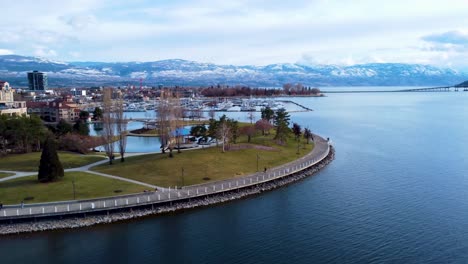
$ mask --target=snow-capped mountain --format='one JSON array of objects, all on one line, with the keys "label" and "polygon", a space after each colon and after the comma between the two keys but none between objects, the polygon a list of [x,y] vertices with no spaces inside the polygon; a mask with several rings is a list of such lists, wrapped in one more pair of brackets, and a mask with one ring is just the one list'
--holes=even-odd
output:
[{"label": "snow-capped mountain", "polygon": [[5,79],[17,86],[27,86],[26,72],[36,70],[48,73],[50,86],[56,87],[100,85],[125,85],[130,84],[137,85],[140,79],[144,79],[144,85],[210,85],[217,84],[263,86],[280,86],[286,83],[300,83],[311,86],[335,86],[352,85],[359,86],[370,85],[379,86],[402,85],[420,85],[429,86],[450,85],[464,81],[468,78],[468,74],[445,68],[438,68],[433,66],[414,64],[386,63],[375,63],[349,66],[292,64],[288,63],[259,66],[247,65],[243,66],[221,65],[176,59],[150,62],[117,62],[113,63],[97,62],[62,62],[32,57],[13,55],[0,56],[0,79]]}]

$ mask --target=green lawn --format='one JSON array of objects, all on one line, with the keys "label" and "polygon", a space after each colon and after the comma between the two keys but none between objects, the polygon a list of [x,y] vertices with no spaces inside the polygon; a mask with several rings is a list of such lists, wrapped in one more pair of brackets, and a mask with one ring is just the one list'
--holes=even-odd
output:
[{"label": "green lawn", "polygon": [[14,175],[15,174],[7,173],[0,172],[0,179],[3,178]]},{"label": "green lawn", "polygon": [[[76,199],[82,199],[111,196],[125,194],[141,192],[149,187],[147,187],[104,177],[88,173],[80,172],[70,172],[65,174],[64,178],[56,182],[48,183],[39,183],[36,176],[31,176],[19,178],[3,182],[0,182],[0,203],[7,204],[18,204],[27,197],[35,197],[31,200],[25,200],[25,203],[50,202],[54,201],[73,200],[73,176],[75,176]],[[122,190],[116,194],[115,190]]]},{"label": "green lawn", "polygon": [[[31,171],[33,172],[38,170],[41,152],[32,152],[34,153],[20,154],[11,154],[1,158],[0,161],[0,170],[23,171]],[[92,155],[84,155],[67,152],[59,152],[59,158],[63,165],[64,169],[79,167],[88,164],[99,161],[104,158]]]},{"label": "green lawn", "polygon": [[[299,150],[300,154],[296,154],[298,143],[291,138],[285,146],[278,145],[272,140],[271,136],[259,136],[252,139],[251,145],[269,146],[274,149],[266,150],[261,150],[253,148],[238,150],[232,150],[222,153],[220,148],[213,147],[200,150],[192,150],[183,152],[179,154],[175,150],[174,158],[169,158],[167,154],[153,154],[127,158],[124,163],[116,163],[112,165],[105,164],[97,166],[91,169],[101,172],[124,177],[160,186],[175,186],[199,184],[208,181],[203,179],[207,177],[210,180],[218,180],[241,176],[252,173],[257,172],[257,153],[259,157],[258,164],[259,171],[263,171],[264,167],[271,168],[294,160],[312,151],[313,145],[301,143]],[[245,138],[240,138],[239,142],[246,142]]]}]

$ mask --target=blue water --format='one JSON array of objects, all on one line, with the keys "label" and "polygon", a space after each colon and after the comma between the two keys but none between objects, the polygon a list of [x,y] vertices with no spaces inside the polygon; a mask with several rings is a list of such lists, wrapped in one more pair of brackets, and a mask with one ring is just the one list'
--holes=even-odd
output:
[{"label": "blue water", "polygon": [[[159,137],[149,137],[127,136],[127,144],[126,151],[127,153],[138,152],[156,152],[160,151],[160,142]],[[144,122],[132,121],[127,124],[127,130],[132,130],[139,129],[144,127]],[[131,112],[126,114],[127,117],[141,117],[145,119],[144,112]],[[90,135],[100,135],[101,131],[96,131],[93,124],[90,124]],[[104,151],[104,147],[97,147],[96,150]]]},{"label": "blue water", "polygon": [[291,114],[293,120],[332,140],[336,148],[336,159],[325,169],[313,177],[284,188],[246,199],[216,206],[126,222],[83,229],[40,233],[0,238],[0,263],[68,263],[342,263],[413,263],[468,262],[468,252],[468,96],[467,92],[443,93],[339,94],[332,94],[325,98],[297,98],[293,100],[313,108],[314,112]]}]

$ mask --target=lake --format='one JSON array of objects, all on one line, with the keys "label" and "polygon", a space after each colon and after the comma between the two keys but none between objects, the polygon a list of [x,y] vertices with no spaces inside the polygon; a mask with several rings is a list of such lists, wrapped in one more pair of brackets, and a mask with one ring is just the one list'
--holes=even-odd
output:
[{"label": "lake", "polygon": [[[286,187],[246,199],[215,206],[113,224],[80,229],[48,232],[5,237],[0,237],[0,263],[77,263],[331,263],[341,262],[354,263],[396,263],[467,262],[468,255],[468,92],[429,93],[387,93],[331,94],[323,98],[288,98],[315,110],[311,112],[291,113],[291,120],[325,137],[330,137],[336,149],[336,159],[326,168],[314,176]],[[245,113],[237,113],[235,118],[242,119]]]}]

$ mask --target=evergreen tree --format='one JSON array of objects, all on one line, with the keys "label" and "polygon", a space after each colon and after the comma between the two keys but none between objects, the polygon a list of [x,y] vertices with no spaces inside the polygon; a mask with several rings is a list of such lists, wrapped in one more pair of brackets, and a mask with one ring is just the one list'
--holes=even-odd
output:
[{"label": "evergreen tree", "polygon": [[231,138],[234,144],[236,144],[238,136],[239,128],[238,121],[237,121],[233,119],[228,119],[228,123],[230,127],[230,130]]},{"label": "evergreen tree", "polygon": [[79,134],[81,135],[88,136],[89,134],[89,127],[87,123],[83,120],[82,119],[78,119],[73,126],[73,130]]},{"label": "evergreen tree", "polygon": [[292,130],[295,136],[295,138],[298,142],[302,133],[301,130],[301,126],[299,124],[295,123],[293,123],[293,125]]},{"label": "evergreen tree", "polygon": [[206,129],[205,125],[194,125],[196,126],[192,126],[190,131],[190,135],[197,137],[202,137],[206,136],[207,131],[207,127]]},{"label": "evergreen tree", "polygon": [[38,178],[39,182],[47,182],[54,181],[64,176],[64,170],[58,156],[54,139],[49,136],[44,143],[42,154],[41,156],[39,169],[38,174]]},{"label": "evergreen tree", "polygon": [[55,133],[59,136],[66,135],[64,134],[71,133],[73,130],[73,126],[65,120],[61,119],[58,123],[56,127]]},{"label": "evergreen tree", "polygon": [[80,119],[85,121],[89,118],[90,114],[88,111],[81,110],[79,114],[79,117]]},{"label": "evergreen tree", "polygon": [[306,139],[307,144],[309,144],[309,142],[312,137],[312,131],[311,133],[310,129],[306,128],[304,130],[303,136],[304,134],[304,138]]},{"label": "evergreen tree", "polygon": [[101,119],[103,115],[102,110],[100,107],[96,107],[93,112],[93,119],[95,120],[99,120]]},{"label": "evergreen tree", "polygon": [[290,117],[287,111],[283,108],[280,109],[275,112],[274,123],[276,131],[275,139],[282,143],[284,143],[290,130],[289,125]]},{"label": "evergreen tree", "polygon": [[269,123],[274,118],[275,114],[273,110],[269,107],[268,106],[266,107],[261,109],[261,119],[264,119],[268,121]]}]

